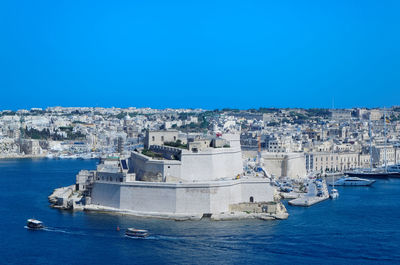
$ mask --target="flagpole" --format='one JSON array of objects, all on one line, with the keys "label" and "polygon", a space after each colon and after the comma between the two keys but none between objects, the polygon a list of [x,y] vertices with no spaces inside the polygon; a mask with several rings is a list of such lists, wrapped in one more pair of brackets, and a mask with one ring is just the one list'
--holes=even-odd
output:
[{"label": "flagpole", "polygon": [[386,111],[384,107],[384,151],[385,167],[385,172],[387,172],[387,160],[386,143],[387,139],[386,126]]}]

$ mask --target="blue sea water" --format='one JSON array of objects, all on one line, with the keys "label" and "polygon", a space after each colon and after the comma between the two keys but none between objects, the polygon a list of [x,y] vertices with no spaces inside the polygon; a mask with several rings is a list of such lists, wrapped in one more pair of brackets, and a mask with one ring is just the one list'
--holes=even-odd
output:
[{"label": "blue sea water", "polygon": [[[376,264],[400,264],[400,179],[379,180],[371,187],[339,187],[340,197],[336,200],[328,200],[309,208],[300,208],[287,206],[290,215],[289,219],[280,221],[262,221],[256,220],[215,222],[208,220],[176,222],[178,221],[136,218],[127,216],[96,213],[62,211],[50,208],[46,198],[54,188],[74,184],[76,173],[81,169],[94,169],[97,161],[93,160],[77,160],[23,159],[21,160],[0,160],[0,264],[193,264]],[[123,237],[123,230],[128,227],[134,227],[148,229],[152,235],[146,239],[131,239]],[[26,219],[33,217],[44,221],[48,228],[44,231],[31,231],[24,228]],[[117,231],[117,225],[122,231]]]}]

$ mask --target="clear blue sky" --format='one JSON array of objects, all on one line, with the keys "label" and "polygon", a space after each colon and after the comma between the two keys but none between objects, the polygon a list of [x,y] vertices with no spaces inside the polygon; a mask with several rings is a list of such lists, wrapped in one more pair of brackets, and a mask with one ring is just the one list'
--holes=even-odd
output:
[{"label": "clear blue sky", "polygon": [[160,108],[171,107],[231,108],[274,107],[332,107],[332,97],[337,107],[400,105],[400,1],[381,0],[291,1],[231,1],[133,1],[76,1],[66,0],[32,1],[2,0],[0,4],[0,109],[12,109],[53,106],[83,106],[126,107],[131,106]]}]

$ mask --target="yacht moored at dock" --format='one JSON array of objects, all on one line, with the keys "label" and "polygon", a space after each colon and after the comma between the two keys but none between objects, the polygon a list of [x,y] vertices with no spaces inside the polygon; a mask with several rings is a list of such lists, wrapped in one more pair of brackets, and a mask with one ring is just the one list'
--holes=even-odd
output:
[{"label": "yacht moored at dock", "polygon": [[345,172],[345,174],[351,177],[374,178],[385,178],[396,177],[400,177],[400,172],[390,172],[383,169],[358,169],[360,170],[349,171]]},{"label": "yacht moored at dock", "polygon": [[335,189],[335,180],[334,178],[332,185],[333,186],[329,194],[329,197],[332,199],[337,199],[339,197],[339,193],[337,189]]},{"label": "yacht moored at dock", "polygon": [[335,199],[339,197],[339,193],[337,189],[332,189],[329,196],[330,196],[331,199]]},{"label": "yacht moored at dock", "polygon": [[343,186],[368,186],[372,185],[375,181],[375,180],[368,179],[364,179],[357,177],[351,177],[345,176],[332,183],[330,183],[330,185]]},{"label": "yacht moored at dock", "polygon": [[394,164],[396,165],[387,166],[387,171],[389,172],[393,172],[400,173],[400,164]]}]

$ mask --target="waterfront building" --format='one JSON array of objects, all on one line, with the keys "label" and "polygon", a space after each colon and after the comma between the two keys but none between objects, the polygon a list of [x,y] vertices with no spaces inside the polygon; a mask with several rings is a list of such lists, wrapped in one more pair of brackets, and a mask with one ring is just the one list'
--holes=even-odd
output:
[{"label": "waterfront building", "polygon": [[400,160],[400,153],[398,149],[392,145],[387,145],[386,147],[383,145],[375,145],[373,146],[372,147],[372,160],[373,164],[377,166],[381,166],[385,164],[385,160],[386,158],[386,163],[390,165],[395,163]]},{"label": "waterfront building", "polygon": [[279,177],[288,177],[294,179],[304,178],[306,175],[305,158],[304,153],[298,152],[297,153],[293,152],[280,153],[272,152],[262,152],[261,156],[262,158],[263,166],[269,174]]},{"label": "waterfront building", "polygon": [[132,152],[130,157],[125,159],[114,158],[103,161],[93,173],[83,172],[77,179],[78,188],[85,187],[84,193],[89,195],[84,199],[92,207],[100,207],[126,211],[143,215],[159,216],[164,215],[171,217],[186,215],[206,215],[226,213],[238,208],[242,202],[259,203],[274,202],[275,189],[271,184],[269,179],[264,176],[244,176],[243,166],[239,135],[225,134],[221,137],[203,138],[199,137],[189,140],[186,147],[176,147],[154,144],[155,143],[166,143],[177,138],[179,132],[163,131],[156,132],[148,132],[146,136],[146,148],[141,152]]},{"label": "waterfront building", "polygon": [[43,153],[43,152],[42,148],[41,148],[38,140],[22,140],[20,143],[21,153],[23,153],[26,155],[39,155]]},{"label": "waterfront building", "polygon": [[315,171],[324,172],[331,172],[344,171],[350,169],[358,168],[365,165],[365,161],[368,159],[369,162],[369,155],[364,154],[362,155],[357,152],[344,152],[342,153],[320,152],[305,153],[306,163],[306,168],[307,172]]}]

